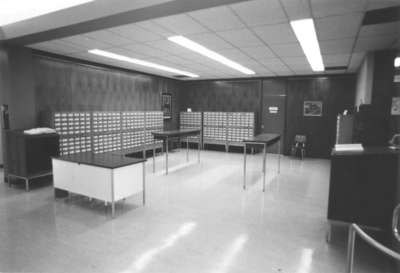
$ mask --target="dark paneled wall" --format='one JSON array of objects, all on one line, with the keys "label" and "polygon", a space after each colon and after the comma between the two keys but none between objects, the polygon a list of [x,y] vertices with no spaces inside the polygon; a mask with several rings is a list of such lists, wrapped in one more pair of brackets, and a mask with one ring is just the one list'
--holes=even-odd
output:
[{"label": "dark paneled wall", "polygon": [[259,124],[261,112],[261,82],[258,80],[243,80],[239,81],[208,81],[186,82],[182,83],[182,91],[180,96],[181,102],[181,110],[184,111],[188,108],[192,108],[192,111],[204,111],[241,112],[256,112],[256,118],[257,128],[259,128]]},{"label": "dark paneled wall", "polygon": [[90,111],[99,110],[104,111],[161,110],[160,92],[167,92],[172,93],[173,99],[173,119],[166,122],[166,128],[175,128],[178,126],[179,112],[179,98],[178,98],[180,87],[179,82],[168,79],[136,73],[130,73],[119,70],[86,65],[39,56],[35,56],[34,60],[36,100],[36,107],[39,114],[39,125],[50,125],[51,117],[51,113],[57,111]]},{"label": "dark paneled wall", "polygon": [[[337,115],[346,109],[351,110],[354,108],[355,84],[355,78],[352,74],[351,76],[323,77],[318,78],[290,79],[288,81],[287,111],[286,114],[287,122],[285,138],[288,144],[292,143],[296,134],[305,134],[308,140],[307,151],[308,155],[314,157],[328,157],[335,141]],[[307,117],[303,116],[303,105],[306,100],[323,102],[323,113],[322,117]],[[290,146],[286,145],[286,152],[289,152]]]},{"label": "dark paneled wall", "polygon": [[[328,157],[331,149],[334,144],[337,114],[346,109],[354,109],[355,83],[355,75],[345,75],[341,76],[298,78],[281,78],[277,80],[268,79],[264,80],[207,81],[190,82],[182,84],[181,109],[192,108],[193,111],[247,111],[256,112],[258,117],[257,129],[260,133],[262,106],[262,98],[268,95],[287,94],[285,137],[285,154],[289,153],[295,134],[306,134],[309,139],[309,146],[308,155],[312,157]],[[303,117],[303,106],[304,100],[319,100],[323,102],[323,117]]]}]

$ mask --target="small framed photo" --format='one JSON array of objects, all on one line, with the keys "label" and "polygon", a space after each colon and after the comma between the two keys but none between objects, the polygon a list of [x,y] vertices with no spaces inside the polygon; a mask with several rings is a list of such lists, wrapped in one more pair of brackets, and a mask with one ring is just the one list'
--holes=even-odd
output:
[{"label": "small framed photo", "polygon": [[305,116],[322,116],[322,109],[323,105],[322,101],[304,101],[303,114]]},{"label": "small framed photo", "polygon": [[164,119],[171,119],[172,117],[172,95],[169,93],[162,93],[161,96],[161,108],[163,112],[163,115]]}]

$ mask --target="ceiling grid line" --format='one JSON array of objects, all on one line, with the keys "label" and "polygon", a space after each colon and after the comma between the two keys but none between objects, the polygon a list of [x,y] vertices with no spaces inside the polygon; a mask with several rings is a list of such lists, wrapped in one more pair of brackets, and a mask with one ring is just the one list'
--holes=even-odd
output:
[{"label": "ceiling grid line", "polygon": [[[270,50],[276,57],[280,61],[285,65],[287,69],[293,73],[295,72],[287,65],[287,64],[263,39],[245,22],[241,19],[239,15],[230,7],[229,7],[232,11],[235,16],[239,18],[238,19],[242,21],[242,22],[250,32],[254,35]],[[267,24],[270,25],[280,25],[278,24]],[[276,76],[277,73],[272,71]],[[269,71],[271,69],[267,67],[266,67]],[[288,20],[287,16],[286,14],[286,17]],[[258,26],[259,27],[263,25]]]},{"label": "ceiling grid line", "polygon": [[[256,59],[251,56],[250,56],[241,50],[240,49],[240,48],[230,42],[220,35],[215,31],[212,30],[200,22],[195,18],[189,14],[187,15],[197,22],[203,26],[215,35],[222,39],[223,40],[227,43],[231,45],[234,49],[236,49],[240,51],[248,57],[254,61],[258,64],[266,68],[267,70],[275,75],[277,75],[272,71],[270,71],[270,69],[266,67],[262,64],[257,61]],[[237,15],[229,8],[231,7],[228,7],[233,13],[236,17]],[[242,20],[241,21],[239,17],[238,19],[243,23]],[[234,59],[233,61],[235,61]]]}]

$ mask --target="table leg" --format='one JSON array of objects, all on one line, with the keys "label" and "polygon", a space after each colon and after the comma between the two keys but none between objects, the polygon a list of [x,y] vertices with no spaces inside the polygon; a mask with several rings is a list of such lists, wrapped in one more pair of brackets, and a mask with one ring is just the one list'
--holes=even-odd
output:
[{"label": "table leg", "polygon": [[143,182],[142,180],[143,186],[143,193],[142,200],[144,206],[146,202],[146,192],[145,177],[145,162],[143,162]]},{"label": "table leg", "polygon": [[166,166],[166,176],[168,173],[168,136],[165,140],[166,154],[166,164],[165,162]]},{"label": "table leg", "polygon": [[198,163],[200,163],[200,155],[201,143],[201,139],[199,135],[198,142]]},{"label": "table leg", "polygon": [[189,144],[188,137],[186,137],[186,160],[188,163],[189,159]]},{"label": "table leg", "polygon": [[280,173],[281,157],[281,140],[279,140],[278,145],[278,174]]},{"label": "table leg", "polygon": [[[156,149],[154,145],[153,154],[153,173],[155,173],[155,157]],[[155,142],[154,140],[154,144],[155,146]]]},{"label": "table leg", "polygon": [[113,219],[115,216],[115,208],[114,191],[114,173],[112,169],[111,172],[111,215]]},{"label": "table leg", "polygon": [[8,174],[7,177],[8,186],[11,187],[11,182],[10,177]]},{"label": "table leg", "polygon": [[25,181],[25,189],[28,193],[29,189],[29,179],[26,178]]},{"label": "table leg", "polygon": [[265,192],[266,182],[266,160],[267,150],[267,146],[268,145],[264,144],[264,148],[263,163],[263,192]]},{"label": "table leg", "polygon": [[246,187],[246,152],[247,146],[245,142],[244,145],[244,158],[243,173],[243,188],[245,191]]}]

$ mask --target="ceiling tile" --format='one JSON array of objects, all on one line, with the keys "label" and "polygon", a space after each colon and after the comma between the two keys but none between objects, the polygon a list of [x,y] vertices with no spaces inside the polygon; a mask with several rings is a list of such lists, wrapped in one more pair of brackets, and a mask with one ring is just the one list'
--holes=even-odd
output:
[{"label": "ceiling tile", "polygon": [[280,57],[293,57],[304,56],[303,50],[302,49],[299,43],[292,43],[288,44],[274,44],[270,45],[271,49]]},{"label": "ceiling tile", "polygon": [[207,29],[187,15],[185,14],[179,14],[177,15],[176,15],[160,18],[153,20],[153,21],[174,33],[177,34],[181,35],[198,33],[207,32]]},{"label": "ceiling tile", "polygon": [[241,29],[233,30],[228,31],[220,32],[216,33],[221,37],[235,46],[240,47],[244,47],[257,46],[262,45],[262,44],[261,40],[256,37],[251,31],[245,28]]},{"label": "ceiling tile", "polygon": [[321,41],[335,39],[351,38],[356,36],[360,28],[363,17],[363,13],[352,13],[347,15],[324,17],[326,18],[320,18],[315,20],[317,35],[319,40]]},{"label": "ceiling tile", "polygon": [[97,48],[98,49],[105,49],[113,46],[109,43],[104,42],[81,35],[75,35],[77,36],[72,36],[65,38],[62,39],[62,40],[75,45],[79,46],[88,50]]},{"label": "ceiling tile", "polygon": [[251,58],[242,52],[238,49],[228,49],[224,50],[221,50],[219,53],[224,56],[234,61],[239,62],[248,62],[252,61],[252,58]]},{"label": "ceiling tile", "polygon": [[325,67],[334,66],[347,66],[349,62],[350,56],[350,54],[335,54],[331,55],[323,55],[323,62],[325,66]]},{"label": "ceiling tile", "polygon": [[132,43],[132,40],[131,40],[120,35],[107,30],[99,30],[101,31],[89,32],[91,33],[86,33],[82,36],[85,36],[102,42],[112,44],[110,45],[117,46]]},{"label": "ceiling tile", "polygon": [[189,50],[182,47],[168,40],[158,40],[160,41],[156,41],[145,43],[148,45],[154,48],[159,49],[173,54],[175,55],[179,55],[183,53],[181,52],[190,52]]},{"label": "ceiling tile", "polygon": [[279,44],[292,43],[297,42],[297,39],[293,31],[288,23],[284,24],[281,24],[264,26],[256,27],[254,29],[255,33],[265,42],[270,45],[273,44]]},{"label": "ceiling tile", "polygon": [[264,46],[258,46],[256,47],[244,47],[240,48],[244,53],[256,59],[260,59],[271,58],[275,56],[274,54],[268,47]]},{"label": "ceiling tile", "polygon": [[190,17],[191,16],[201,23],[201,24],[214,31],[220,31],[241,28],[246,27],[235,14],[227,6],[223,6],[214,8],[201,10],[189,13]]},{"label": "ceiling tile", "polygon": [[281,0],[281,2],[290,20],[296,20],[301,19],[308,18],[312,17],[309,2],[309,0]]},{"label": "ceiling tile", "polygon": [[85,50],[81,47],[76,46],[67,42],[60,40],[52,40],[54,41],[50,41],[29,45],[29,47],[40,50],[59,54],[63,54],[80,52],[84,52],[87,50]]},{"label": "ceiling tile", "polygon": [[132,44],[128,45],[124,45],[123,48],[127,49],[137,54],[142,54],[146,56],[157,57],[168,55],[169,53],[165,51],[143,44]]},{"label": "ceiling tile", "polygon": [[390,23],[369,25],[362,26],[360,31],[359,36],[364,36],[385,35],[399,35],[400,33],[400,22],[394,22]]},{"label": "ceiling tile", "polygon": [[216,50],[233,48],[233,46],[229,43],[215,34],[211,33],[202,33],[200,34],[195,34],[187,35],[188,38],[212,50]]},{"label": "ceiling tile", "polygon": [[231,7],[245,23],[249,26],[255,26],[269,24],[274,24],[286,22],[288,21],[283,9],[278,0],[255,0],[251,1],[246,1],[236,4],[231,5]]},{"label": "ceiling tile", "polygon": [[158,40],[163,38],[163,37],[150,31],[144,29],[134,24],[128,24],[130,25],[118,26],[120,27],[110,28],[109,30],[114,33],[118,34],[132,41],[143,42]]},{"label": "ceiling tile", "polygon": [[363,12],[367,5],[367,0],[310,0],[311,6],[313,13],[316,18],[342,14],[358,12]]},{"label": "ceiling tile", "polygon": [[353,46],[355,42],[355,38],[347,38],[345,39],[327,40],[319,42],[322,55],[323,54],[341,54],[346,53],[350,54],[352,50]]},{"label": "ceiling tile", "polygon": [[307,57],[284,57],[286,58],[281,58],[284,63],[290,66],[295,65],[300,67],[301,66],[309,66],[309,64],[306,58]]},{"label": "ceiling tile", "polygon": [[391,48],[391,47],[395,42],[398,37],[396,36],[390,35],[387,35],[383,36],[372,36],[358,37],[355,47],[354,51],[356,52],[365,51],[371,51]]},{"label": "ceiling tile", "polygon": [[137,26],[154,34],[159,35],[165,38],[166,37],[168,37],[174,34],[173,32],[160,25],[153,21],[155,20],[147,20],[149,21],[145,21],[136,23]]}]

